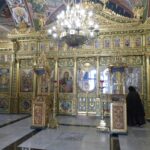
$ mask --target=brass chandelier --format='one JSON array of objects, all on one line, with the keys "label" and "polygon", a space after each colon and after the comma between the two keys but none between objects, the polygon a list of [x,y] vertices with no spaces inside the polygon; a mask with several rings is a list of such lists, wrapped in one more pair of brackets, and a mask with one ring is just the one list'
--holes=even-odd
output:
[{"label": "brass chandelier", "polygon": [[77,4],[76,0],[67,0],[67,3],[65,3],[66,6],[66,10],[61,12],[57,17],[57,18],[56,22],[52,24],[49,30],[48,28],[48,34],[52,36],[53,38],[65,41],[66,42],[68,46],[74,47],[79,46],[85,43],[85,41],[86,41],[93,38],[97,36],[97,34],[99,31],[99,25],[95,23],[95,22],[93,19],[93,12],[89,10],[84,9],[83,6],[82,0],[78,3]]}]

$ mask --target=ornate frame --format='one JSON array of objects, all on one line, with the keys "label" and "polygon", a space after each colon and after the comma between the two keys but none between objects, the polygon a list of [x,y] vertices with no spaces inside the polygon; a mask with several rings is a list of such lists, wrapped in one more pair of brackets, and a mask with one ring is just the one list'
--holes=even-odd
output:
[{"label": "ornate frame", "polygon": [[33,115],[32,120],[32,126],[39,127],[45,127],[46,125],[46,123],[45,114],[46,116],[45,112],[46,108],[46,104],[42,102],[35,102],[33,103],[32,112],[32,117]]},{"label": "ornate frame", "polygon": [[127,133],[127,122],[126,107],[126,103],[122,102],[113,102],[112,104],[111,102],[110,109],[110,131],[113,133],[125,133],[123,134]]}]

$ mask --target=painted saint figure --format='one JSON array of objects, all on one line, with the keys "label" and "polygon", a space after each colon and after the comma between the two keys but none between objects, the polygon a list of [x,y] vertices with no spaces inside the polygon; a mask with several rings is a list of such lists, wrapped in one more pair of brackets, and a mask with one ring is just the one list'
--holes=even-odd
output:
[{"label": "painted saint figure", "polygon": [[73,92],[73,84],[72,77],[69,76],[69,72],[67,71],[65,72],[64,73],[63,78],[59,80],[59,91],[65,93],[69,93]]},{"label": "painted saint figure", "polygon": [[12,13],[13,17],[15,20],[17,24],[19,24],[23,21],[28,24],[29,22],[29,17],[26,9],[24,9],[26,8],[20,5],[22,4],[15,4],[15,7],[12,8]]}]

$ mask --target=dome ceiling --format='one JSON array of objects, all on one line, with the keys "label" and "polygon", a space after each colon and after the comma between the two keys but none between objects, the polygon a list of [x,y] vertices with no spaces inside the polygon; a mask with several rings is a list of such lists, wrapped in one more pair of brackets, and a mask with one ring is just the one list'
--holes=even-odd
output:
[{"label": "dome ceiling", "polygon": [[[61,10],[65,9],[64,1],[70,1],[68,0],[0,0],[0,32],[1,30],[5,30],[7,31],[15,26],[18,26],[20,20],[21,21],[23,19],[27,22],[29,26],[34,26],[37,28],[43,25],[42,24],[48,24],[55,20],[56,16]],[[132,11],[135,6],[141,6],[147,4],[147,1],[149,0],[109,0],[106,6],[110,9],[111,9],[117,13],[119,13],[122,15],[129,17],[133,17],[133,13]],[[101,2],[108,1],[106,0],[90,0],[96,3]],[[77,2],[81,0],[76,0]]]}]

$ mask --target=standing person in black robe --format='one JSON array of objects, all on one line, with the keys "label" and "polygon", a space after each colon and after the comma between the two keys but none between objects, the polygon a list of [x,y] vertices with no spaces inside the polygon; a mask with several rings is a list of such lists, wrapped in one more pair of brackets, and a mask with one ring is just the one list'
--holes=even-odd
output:
[{"label": "standing person in black robe", "polygon": [[136,90],[133,86],[131,86],[127,89],[129,89],[129,92],[126,99],[127,105],[127,124],[130,126],[140,126],[144,124],[145,124],[145,114],[144,109],[140,96]]}]

